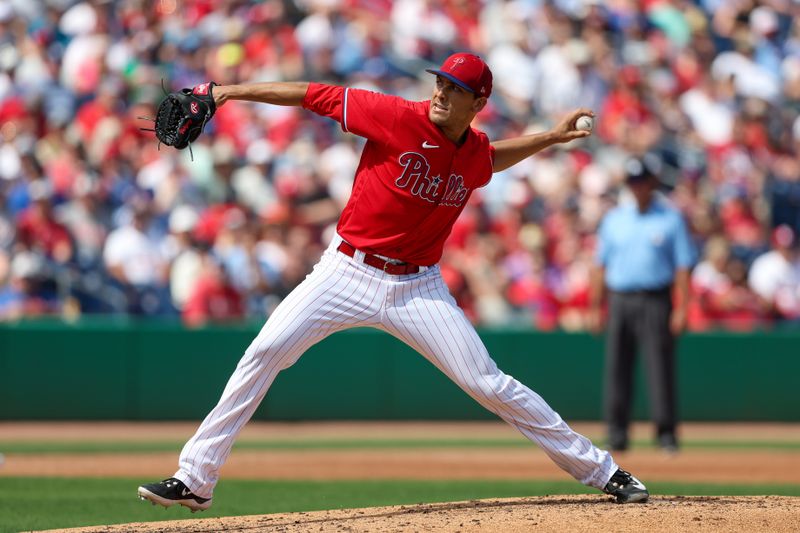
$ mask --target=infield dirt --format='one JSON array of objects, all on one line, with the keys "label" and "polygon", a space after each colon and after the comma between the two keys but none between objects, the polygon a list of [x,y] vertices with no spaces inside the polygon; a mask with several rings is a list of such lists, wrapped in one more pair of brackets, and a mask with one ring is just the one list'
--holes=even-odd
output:
[{"label": "infield dirt", "polygon": [[599,531],[669,533],[696,531],[712,533],[728,533],[736,531],[785,533],[796,532],[800,518],[800,498],[778,497],[655,497],[647,504],[619,505],[609,502],[604,496],[551,496],[532,498],[489,500],[345,510],[127,524],[123,525],[70,529],[70,533],[138,533],[143,532],[188,533],[232,531],[261,532],[404,532],[430,531],[448,533],[481,531],[503,533],[529,531],[594,532]]},{"label": "infield dirt", "polygon": [[[800,498],[768,496],[728,497],[703,497],[653,496],[648,504],[619,506],[600,493],[596,495],[537,497],[359,509],[141,523],[74,529],[70,532],[199,532],[232,531],[337,532],[432,531],[441,532],[592,531],[681,532],[800,531]],[[422,446],[377,448],[236,449],[221,472],[225,478],[305,479],[567,479],[536,446],[424,446],[424,440],[450,439],[467,441],[479,439],[506,441],[522,437],[500,423],[458,424],[425,423],[373,424],[253,424],[247,427],[240,440],[254,442],[329,442],[339,440],[420,439]],[[710,425],[685,424],[684,437],[697,443],[704,441],[756,443],[752,446],[688,447],[676,455],[666,455],[653,448],[641,447],[624,454],[615,454],[616,461],[646,482],[663,481],[752,484],[800,483],[800,430],[798,425]],[[175,469],[179,448],[173,453],[8,453],[0,476],[136,476],[147,482],[169,476]],[[196,424],[0,424],[0,442],[81,442],[181,441],[191,435]],[[603,430],[597,424],[574,424],[578,431],[594,437]],[[649,427],[641,424],[634,430],[634,438],[648,439]]]},{"label": "infield dirt", "polygon": [[[222,471],[223,478],[254,479],[351,480],[370,479],[567,479],[566,475],[541,451],[504,423],[250,423],[241,435],[240,441],[268,443],[293,442],[300,446],[274,449],[234,449]],[[664,481],[753,484],[800,484],[800,448],[769,448],[758,443],[800,443],[800,425],[762,424],[684,424],[683,435],[690,441],[751,442],[754,447],[692,447],[672,456],[653,448],[635,447],[629,452],[614,454],[618,463],[645,481]],[[2,423],[0,427],[0,441],[51,442],[89,441],[99,443],[175,441],[175,452],[40,453],[8,454],[0,476],[119,477],[136,477],[160,479],[174,472],[181,443],[192,435],[195,423]],[[398,442],[397,447],[340,447],[303,448],[302,443],[378,442],[384,440]],[[465,444],[482,439],[513,444],[509,446],[425,446],[425,442],[441,442],[448,439]],[[591,436],[603,434],[600,424],[574,424],[579,432]],[[650,427],[639,423],[634,429],[634,438],[647,439]],[[408,440],[418,441],[413,447],[402,446]]]}]

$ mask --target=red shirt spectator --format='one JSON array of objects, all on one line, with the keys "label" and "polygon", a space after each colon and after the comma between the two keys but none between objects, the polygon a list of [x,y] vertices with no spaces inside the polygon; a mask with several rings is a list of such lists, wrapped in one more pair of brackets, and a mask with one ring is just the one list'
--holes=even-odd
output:
[{"label": "red shirt spectator", "polygon": [[690,302],[688,319],[690,329],[697,331],[719,328],[747,331],[754,328],[762,319],[762,310],[757,298],[746,286],[746,267],[739,261],[731,258],[728,244],[724,237],[718,236],[710,238],[705,247],[705,259],[693,270],[691,282],[692,297]]},{"label": "red shirt spectator", "polygon": [[733,197],[722,204],[720,211],[720,217],[725,235],[732,244],[753,248],[757,248],[764,240],[761,226],[754,214],[750,205],[743,198]]},{"label": "red shirt spectator", "polygon": [[86,143],[91,139],[98,124],[105,118],[113,115],[112,110],[109,108],[108,103],[105,99],[100,98],[86,102],[79,110],[76,115],[76,121],[82,138]]},{"label": "red shirt spectator", "polygon": [[67,228],[53,218],[51,205],[47,193],[43,190],[46,186],[39,187],[40,183],[36,182],[31,187],[31,195],[34,200],[33,204],[20,213],[17,222],[17,236],[19,241],[29,248],[37,248],[49,257],[61,262],[67,262],[72,256],[72,243]]},{"label": "red shirt spectator", "polygon": [[230,283],[221,267],[212,259],[207,256],[205,260],[205,267],[189,296],[183,311],[183,319],[186,324],[192,326],[198,326],[209,322],[228,321],[243,318],[245,311],[242,297]]},{"label": "red shirt spectator", "polygon": [[635,67],[627,66],[620,71],[617,85],[609,94],[603,105],[600,115],[604,119],[599,122],[599,133],[606,140],[615,142],[621,140],[623,124],[640,125],[653,119],[653,114],[642,99],[640,92],[641,74]]},{"label": "red shirt spectator", "polygon": [[233,223],[244,222],[246,216],[242,209],[236,205],[231,203],[226,203],[222,204],[214,204],[210,206],[202,213],[198,222],[194,230],[194,236],[198,241],[210,244],[216,240],[218,234],[224,225]]}]

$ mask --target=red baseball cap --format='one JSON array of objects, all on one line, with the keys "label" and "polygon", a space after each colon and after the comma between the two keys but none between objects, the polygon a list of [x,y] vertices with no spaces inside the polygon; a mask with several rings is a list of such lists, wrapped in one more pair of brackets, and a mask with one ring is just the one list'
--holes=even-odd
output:
[{"label": "red baseball cap", "polygon": [[444,77],[463,88],[481,97],[489,97],[492,90],[492,74],[487,64],[479,57],[473,54],[467,53],[457,53],[448,57],[442,64],[439,70],[431,69],[426,69],[427,72]]}]

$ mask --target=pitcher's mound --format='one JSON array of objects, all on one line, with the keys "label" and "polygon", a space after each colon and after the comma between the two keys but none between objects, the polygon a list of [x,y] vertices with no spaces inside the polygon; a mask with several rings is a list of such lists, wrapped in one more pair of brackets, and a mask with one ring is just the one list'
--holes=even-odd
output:
[{"label": "pitcher's mound", "polygon": [[617,505],[601,494],[575,496],[555,496],[409,505],[389,507],[324,511],[142,523],[70,529],[69,532],[115,532],[119,533],[164,532],[218,532],[222,531],[271,532],[401,532],[424,531],[449,532],[510,532],[530,530],[572,532],[620,531],[643,532],[676,532],[695,531],[727,533],[735,531],[795,532],[800,522],[800,498],[792,497],[762,496],[735,497],[731,496],[654,496],[645,504]]}]

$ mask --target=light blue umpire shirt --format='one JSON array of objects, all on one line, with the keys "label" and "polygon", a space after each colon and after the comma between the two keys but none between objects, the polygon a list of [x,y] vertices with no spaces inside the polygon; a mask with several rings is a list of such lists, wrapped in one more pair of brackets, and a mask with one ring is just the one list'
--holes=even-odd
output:
[{"label": "light blue umpire shirt", "polygon": [[640,213],[635,201],[623,202],[606,214],[602,220],[598,232],[597,263],[605,267],[605,281],[609,290],[623,292],[660,289],[672,285],[676,269],[691,267],[696,256],[682,214],[661,198],[655,197],[645,213]]}]

